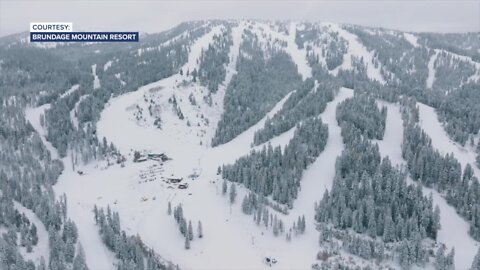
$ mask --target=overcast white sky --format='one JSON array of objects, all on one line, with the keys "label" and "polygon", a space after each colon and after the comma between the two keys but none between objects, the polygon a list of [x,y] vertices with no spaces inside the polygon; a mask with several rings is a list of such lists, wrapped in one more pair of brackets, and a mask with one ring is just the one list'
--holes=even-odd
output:
[{"label": "overcast white sky", "polygon": [[251,18],[292,20],[326,21],[345,23],[349,23],[411,31],[456,32],[476,31],[480,33],[480,0],[402,0],[350,1],[346,0],[314,1],[290,1],[286,0],[274,1],[261,0],[235,1],[231,0],[199,1],[190,0],[176,1],[165,1],[103,0],[99,1],[89,0],[78,1],[70,0],[63,1],[59,0],[49,1],[0,0],[0,36],[28,30],[30,22],[60,21],[73,22],[73,30],[108,31],[134,31],[157,32],[167,29],[183,21],[201,19],[236,19]]}]

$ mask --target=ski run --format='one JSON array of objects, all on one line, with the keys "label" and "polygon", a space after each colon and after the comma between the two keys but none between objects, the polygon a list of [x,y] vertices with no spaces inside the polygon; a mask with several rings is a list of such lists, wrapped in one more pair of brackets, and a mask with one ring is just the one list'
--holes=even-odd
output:
[{"label": "ski run", "polygon": [[[79,242],[83,246],[89,269],[116,270],[117,258],[103,243],[92,209],[96,206],[108,208],[119,213],[122,227],[128,235],[139,235],[145,244],[165,259],[179,265],[183,269],[270,269],[271,265],[265,263],[264,258],[276,258],[276,269],[310,269],[316,259],[319,248],[319,233],[316,228],[314,205],[321,199],[324,192],[332,188],[336,171],[335,160],[344,150],[341,133],[336,117],[337,106],[343,101],[354,96],[352,89],[342,87],[319,116],[328,127],[328,138],[325,148],[303,174],[298,195],[288,213],[279,216],[288,228],[303,214],[307,222],[305,232],[288,242],[282,237],[276,237],[266,228],[255,224],[251,217],[242,213],[241,199],[250,191],[242,185],[237,185],[237,200],[232,205],[228,201],[228,195],[222,196],[222,178],[216,169],[224,164],[232,164],[238,159],[269,144],[284,148],[293,137],[296,126],[258,146],[253,146],[254,134],[265,126],[266,122],[282,109],[287,100],[299,90],[293,88],[267,113],[257,122],[228,142],[215,147],[210,145],[224,110],[224,100],[227,88],[236,72],[237,60],[245,29],[251,29],[262,39],[265,35],[287,43],[281,48],[290,56],[303,80],[312,77],[312,69],[308,62],[306,48],[299,49],[295,41],[296,33],[302,24],[292,22],[288,24],[288,33],[277,31],[269,24],[261,22],[241,22],[231,30],[232,44],[228,53],[229,62],[225,67],[225,79],[212,96],[213,105],[207,107],[204,103],[193,106],[188,100],[192,97],[201,101],[208,89],[199,83],[183,84],[188,75],[177,74],[140,87],[136,90],[110,99],[101,113],[97,126],[97,136],[113,143],[127,159],[126,166],[97,161],[74,168],[69,154],[62,159],[65,168],[53,188],[57,197],[67,194],[68,215],[78,227]],[[432,196],[434,205],[439,205],[441,218],[437,241],[455,249],[455,269],[469,269],[479,246],[469,233],[469,225],[438,192],[430,188],[422,187],[423,195]],[[433,146],[442,153],[453,153],[464,168],[468,163],[473,167],[475,176],[480,177],[480,171],[475,164],[475,150],[451,141],[433,108],[418,102],[421,128],[431,137]],[[402,158],[403,128],[400,105],[377,100],[377,105],[387,107],[386,127],[383,140],[371,140],[378,145],[381,155],[390,159],[393,165],[404,168],[407,162]],[[368,78],[386,84],[379,67],[373,65],[375,53],[366,49],[357,36],[334,23],[324,23],[349,43],[341,65],[331,72],[334,76],[341,70],[352,70],[352,57],[359,57],[365,60]],[[175,221],[166,211],[169,203],[173,206],[182,205],[184,214],[195,226],[202,221],[204,238],[193,240],[191,250],[185,250],[184,240]],[[180,68],[184,72],[199,69],[199,59],[216,37],[226,31],[225,26],[216,25],[190,45],[187,62]],[[16,202],[14,206],[38,227],[39,243],[31,254],[22,251],[22,255],[38,264],[42,256],[49,263],[49,242],[47,230],[31,210]],[[39,107],[26,109],[25,115],[54,159],[60,159],[58,152],[48,140],[42,117],[51,105],[45,104]],[[152,153],[166,153],[171,160],[159,167],[156,161],[132,162],[136,150]],[[168,106],[173,95],[186,118],[201,122],[199,115],[210,120],[210,124],[185,125]],[[433,87],[435,80],[435,62],[441,50],[435,50],[428,63],[427,89]],[[145,113],[150,109],[147,100],[155,100],[162,118],[162,130],[154,126],[154,118]],[[187,189],[176,189],[159,179],[164,178],[182,179],[194,175]],[[70,118],[74,128],[80,128],[76,115],[79,104],[89,95],[82,95],[70,112]],[[94,89],[101,89],[96,63],[91,68]],[[404,32],[404,38],[415,47],[421,46],[416,35]],[[151,182],[143,181],[138,175],[160,173]],[[63,98],[80,89],[78,83],[67,90],[59,97]],[[164,43],[159,48],[188,35],[184,32]],[[114,61],[109,61],[103,67],[104,72],[113,67]],[[478,70],[476,74],[480,76],[480,64],[457,56],[463,60],[472,62]],[[407,183],[419,185],[408,177]],[[139,49],[136,54],[142,55],[143,51]]]}]

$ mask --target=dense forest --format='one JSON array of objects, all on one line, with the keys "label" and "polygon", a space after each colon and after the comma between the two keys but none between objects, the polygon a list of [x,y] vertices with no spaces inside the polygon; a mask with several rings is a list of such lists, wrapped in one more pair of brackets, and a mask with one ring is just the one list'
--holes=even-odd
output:
[{"label": "dense forest", "polygon": [[296,89],[301,82],[301,78],[295,65],[288,54],[280,50],[270,49],[266,52],[260,47],[258,37],[253,33],[248,30],[244,31],[244,38],[240,47],[240,54],[236,65],[237,72],[233,77],[227,88],[224,103],[224,111],[215,133],[215,136],[212,141],[213,146],[225,143],[229,141],[261,119],[276,103],[288,93]]},{"label": "dense forest", "polygon": [[274,115],[271,119],[267,119],[265,123],[264,128],[256,132],[254,136],[254,143],[258,145],[266,142],[272,138],[285,132],[294,127],[299,122],[307,118],[319,116],[321,112],[323,112],[328,102],[332,100],[339,87],[337,81],[329,80],[327,76],[326,78],[316,85],[312,79],[308,79],[304,81],[300,88],[293,93],[291,95],[283,105],[281,110]]},{"label": "dense forest", "polygon": [[[372,144],[368,138],[382,137],[385,123],[385,110],[380,111],[373,100],[366,96],[357,96],[341,103],[337,108],[337,119],[341,127],[345,149],[336,162],[336,175],[331,191],[326,191],[316,209],[316,219],[326,230],[321,234],[320,243],[331,241],[333,231],[327,228],[329,223],[337,230],[352,229],[355,233],[368,235],[371,240],[348,234],[344,239],[342,247],[363,258],[369,260],[373,258],[384,260],[386,251],[393,249],[384,245],[391,242],[397,243],[395,250],[397,255],[393,257],[398,260],[403,269],[408,269],[412,264],[424,265],[429,259],[426,243],[421,239],[430,239],[435,240],[440,226],[439,209],[433,207],[432,199],[423,196],[420,186],[406,184],[406,172],[393,167],[388,158],[381,159],[377,145]],[[383,242],[375,242],[378,237]],[[357,121],[362,118],[362,122]]]},{"label": "dense forest", "polygon": [[223,177],[229,181],[241,183],[246,187],[263,196],[267,196],[272,195],[273,200],[292,207],[293,201],[297,196],[300,185],[300,180],[304,169],[315,160],[325,147],[328,135],[328,130],[327,126],[323,124],[319,118],[309,118],[302,123],[297,125],[294,136],[283,150],[283,152],[280,146],[274,148],[270,145],[263,147],[261,151],[253,151],[247,156],[240,158],[232,165],[224,165],[221,172]]}]

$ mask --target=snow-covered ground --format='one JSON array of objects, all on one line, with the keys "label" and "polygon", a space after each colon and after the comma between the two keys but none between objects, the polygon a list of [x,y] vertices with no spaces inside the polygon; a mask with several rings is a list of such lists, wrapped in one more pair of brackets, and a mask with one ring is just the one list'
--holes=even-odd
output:
[{"label": "snow-covered ground", "polygon": [[304,80],[312,76],[312,71],[310,66],[307,61],[306,54],[306,49],[299,49],[295,41],[297,27],[295,21],[290,24],[288,39],[287,37],[287,50],[296,64],[299,72],[302,76]]},{"label": "snow-covered ground", "polygon": [[[223,108],[225,93],[228,86],[233,76],[237,73],[236,69],[236,65],[240,49],[240,45],[242,41],[242,35],[246,26],[245,22],[241,22],[238,26],[232,29],[232,44],[229,53],[229,59],[231,60],[226,67],[226,73],[224,82],[220,85],[216,93],[212,95],[212,102],[215,109],[211,110],[209,120],[212,127],[217,127],[223,113]],[[215,130],[212,128],[210,130],[206,131],[205,136],[206,137],[205,144],[209,146],[214,135]]]},{"label": "snow-covered ground", "polygon": [[422,103],[418,103],[420,115],[420,126],[427,134],[431,138],[433,147],[435,148],[443,154],[452,153],[460,163],[463,170],[467,164],[471,165],[474,171],[475,176],[478,178],[480,177],[480,171],[476,165],[476,153],[472,148],[468,147],[464,147],[450,139],[443,126],[441,122],[439,121],[438,116],[434,108],[431,107]]},{"label": "snow-covered ground", "polygon": [[320,200],[326,190],[331,190],[335,174],[335,166],[336,158],[340,155],[344,148],[341,135],[341,131],[336,119],[336,109],[337,105],[346,99],[353,96],[353,90],[345,88],[341,88],[339,92],[333,101],[327,104],[325,111],[321,115],[322,122],[328,125],[328,136],[327,143],[324,150],[315,161],[306,170],[303,175],[301,183],[301,189],[297,198],[294,203],[294,206],[289,215],[293,218],[304,214],[307,222],[306,229],[310,231],[315,231],[314,215],[315,217],[314,204]]},{"label": "snow-covered ground", "polygon": [[403,35],[406,40],[413,46],[415,47],[419,47],[418,41],[418,37],[411,33],[404,33]]},{"label": "snow-covered ground", "polygon": [[381,76],[380,68],[374,66],[373,61],[374,56],[373,52],[368,51],[364,45],[359,41],[357,36],[347,31],[337,24],[333,23],[329,23],[329,24],[333,32],[338,32],[341,37],[345,39],[348,43],[348,50],[344,57],[342,65],[341,65],[332,71],[335,75],[341,69],[352,69],[352,56],[359,58],[363,58],[364,63],[367,65],[367,74],[370,79],[375,80],[381,83],[386,83],[382,75]]},{"label": "snow-covered ground", "polygon": [[[469,268],[478,249],[478,243],[471,238],[469,234],[469,224],[463,218],[459,216],[454,208],[446,203],[446,201],[436,190],[422,186],[423,194],[427,195],[432,194],[433,201],[434,205],[438,205],[440,209],[440,222],[441,226],[437,236],[437,241],[445,244],[448,249],[455,247],[455,265],[456,269],[467,269]],[[378,144],[380,152],[383,157],[388,156],[393,165],[400,166],[406,166],[406,161],[402,158],[401,151],[401,147],[403,139],[403,122],[401,116],[399,105],[381,101],[377,104],[387,107],[387,114],[385,134],[383,140],[373,140]],[[418,185],[418,183],[413,181],[409,176],[406,183]],[[420,119],[424,115],[421,109],[420,114]],[[446,144],[444,141],[442,145]]]},{"label": "snow-covered ground", "polygon": [[113,60],[111,60],[107,61],[104,65],[103,70],[106,71],[111,67],[113,62],[111,61]]},{"label": "snow-covered ground", "polygon": [[[90,269],[98,269],[113,270],[117,268],[114,265],[115,259],[113,253],[110,252],[103,243],[98,232],[98,227],[94,224],[92,209],[88,203],[89,209],[85,209],[85,205],[78,203],[72,203],[69,197],[68,212],[68,217],[72,219],[77,226],[79,235],[79,242],[83,245],[88,265]],[[32,125],[40,137],[53,159],[59,159],[58,151],[46,139],[46,129],[40,125],[40,115],[44,114],[46,110],[50,108],[50,104],[46,104],[39,107],[33,108],[27,108],[25,112],[26,118]],[[57,197],[66,193],[62,185],[68,184],[68,181],[75,180],[76,173],[72,170],[70,166],[66,166],[64,171],[58,179],[58,184],[53,188]],[[34,215],[31,220],[30,216],[35,214],[23,208],[22,210],[30,220],[34,221],[39,231],[39,250],[45,250],[47,255],[44,257],[48,263],[48,256],[49,252],[48,245],[48,233],[45,242],[44,237],[40,235],[42,228],[45,230],[43,223],[37,225],[37,221],[41,223],[38,219],[34,220]],[[81,183],[81,179],[79,180],[80,185],[76,191],[67,193],[70,195],[75,194],[82,196],[88,193],[83,191],[87,190]],[[71,164],[68,156],[62,160],[64,164]],[[21,205],[16,204],[17,209],[21,209]],[[42,251],[37,254],[43,254]],[[96,201],[92,200],[93,204]]]},{"label": "snow-covered ground", "polygon": [[[139,234],[148,246],[152,247],[162,256],[175,262],[185,269],[198,268],[208,269],[213,268],[229,269],[260,268],[265,266],[262,262],[263,257],[269,255],[270,247],[278,246],[278,244],[265,245],[262,238],[274,239],[270,231],[263,234],[246,215],[242,215],[238,201],[231,210],[226,199],[218,195],[220,187],[215,168],[225,161],[224,157],[231,157],[232,153],[228,151],[227,144],[221,146],[225,151],[219,151],[214,148],[209,151],[199,146],[187,145],[183,147],[179,141],[165,153],[174,159],[166,162],[162,168],[164,177],[170,176],[170,172],[186,178],[195,168],[200,175],[196,181],[188,180],[190,186],[188,190],[168,189],[166,184],[159,179],[145,183],[139,183],[139,173],[143,170],[148,170],[152,163],[134,163],[128,162],[125,168],[114,166],[102,171],[92,165],[82,169],[86,175],[80,176],[72,172],[64,173],[55,187],[57,192],[65,192],[68,198],[69,212],[75,216],[85,216],[84,220],[93,223],[93,215],[91,211],[95,203],[101,206],[109,205],[115,210],[120,212],[122,225],[130,235]],[[182,202],[187,219],[192,219],[194,226],[198,220],[202,220],[205,238],[201,240],[196,239],[192,243],[192,250],[186,251],[183,246],[184,242],[172,217],[166,214],[168,200],[175,206]],[[237,154],[241,155],[248,151],[255,130],[249,130],[250,138],[245,144],[246,148]],[[143,142],[131,136],[132,143],[144,148]],[[75,221],[81,230],[87,225],[75,217]],[[236,254],[225,248],[235,242]],[[122,127],[128,119],[115,118]],[[95,226],[91,230],[87,227],[88,235],[96,235]],[[168,147],[159,139],[157,149]],[[79,188],[89,190],[88,194],[78,193]],[[237,201],[241,200],[243,192],[240,188]],[[189,158],[176,153],[185,151]],[[120,149],[128,148],[116,142]],[[285,242],[284,238],[276,239],[280,243]],[[145,128],[136,126],[138,130],[146,130]],[[87,254],[87,260],[91,257],[92,253]],[[113,142],[114,138],[106,137]],[[282,107],[276,106],[275,111]],[[217,181],[217,185],[210,182]],[[301,261],[306,262],[304,256]],[[85,246],[86,251],[90,248]]]},{"label": "snow-covered ground", "polygon": [[458,54],[448,51],[439,49],[435,49],[434,51],[435,53],[430,60],[428,64],[429,72],[427,80],[427,88],[431,88],[431,85],[432,87],[435,76],[435,68],[434,63],[438,57],[439,54],[446,54],[457,60],[465,63],[470,65],[474,68],[475,72],[474,74],[469,77],[466,81],[469,82],[477,82],[480,78],[480,63],[472,60],[472,58],[467,56]]},{"label": "snow-covered ground", "polygon": [[77,90],[78,90],[79,86],[77,83],[76,85],[74,85],[60,96],[60,98],[63,98],[71,94]]},{"label": "snow-covered ground", "polygon": [[[292,242],[287,242],[284,236],[274,237],[272,232],[254,223],[251,216],[244,215],[241,211],[240,203],[247,191],[242,187],[238,187],[237,201],[231,208],[226,197],[221,196],[221,181],[216,173],[217,166],[232,163],[238,158],[250,152],[255,132],[264,126],[266,119],[279,111],[291,93],[287,95],[261,120],[228,143],[212,148],[206,143],[200,145],[198,141],[201,128],[185,125],[186,119],[192,119],[193,114],[202,113],[211,118],[221,115],[220,107],[212,105],[214,112],[200,100],[196,106],[191,106],[187,101],[189,93],[196,94],[203,88],[195,84],[179,85],[185,76],[177,74],[171,77],[145,86],[134,92],[112,99],[102,113],[97,126],[98,136],[113,142],[128,159],[125,169],[117,165],[106,168],[101,164],[92,164],[80,169],[86,173],[81,176],[71,171],[64,172],[55,188],[56,193],[66,193],[70,207],[69,213],[80,228],[86,227],[84,233],[96,238],[91,210],[95,204],[102,206],[110,205],[115,211],[119,211],[123,228],[131,235],[139,234],[147,245],[155,249],[160,255],[184,268],[220,269],[270,268],[261,261],[266,256],[275,256],[279,262],[277,266],[283,269],[301,268],[306,269],[314,262],[318,249],[317,232],[313,227],[314,202],[320,200],[323,192],[316,192],[315,187],[329,188],[333,179],[335,158],[341,151],[341,137],[335,118],[335,107],[340,101],[352,95],[351,90],[341,89],[334,101],[329,104],[322,118],[329,126],[330,137],[325,151],[305,174],[305,186],[289,216],[278,214],[288,229],[300,214],[306,214],[308,226],[306,234],[293,237]],[[170,108],[162,109],[162,129],[157,128],[148,123],[148,119],[140,123],[133,112],[144,106],[144,95],[152,94],[152,88],[160,100],[165,100],[173,93],[186,118],[182,122]],[[174,206],[182,202],[185,215],[195,226],[200,219],[203,224],[205,238],[193,240],[191,250],[184,250],[184,241],[172,217],[167,216],[166,210],[168,201]],[[144,149],[156,152],[164,152],[173,159],[155,167],[155,162],[132,163],[131,149]],[[191,70],[196,67],[201,48],[205,48],[214,36],[210,33],[197,40],[191,51],[188,62],[183,68]],[[183,177],[189,184],[188,190],[179,190],[161,179],[161,177]],[[242,30],[241,26],[233,31],[234,42],[229,56],[236,58]],[[145,182],[138,175],[145,171],[156,172],[156,176]],[[290,138],[282,135],[273,139],[279,145],[285,145]],[[234,72],[234,62],[227,67],[227,84]],[[78,194],[79,188],[90,190],[87,194]],[[194,172],[199,177],[192,181],[188,176]],[[235,244],[235,253],[224,247]],[[322,170],[321,177],[315,178],[317,170]],[[93,253],[87,253],[88,262]],[[207,129],[215,130],[213,125]]]},{"label": "snow-covered ground", "polygon": [[97,66],[95,63],[94,66],[93,64],[91,68],[92,70],[92,75],[94,76],[93,87],[94,90],[100,88],[100,81],[96,73],[96,70]]},{"label": "snow-covered ground", "polygon": [[43,256],[46,265],[48,265],[50,252],[49,247],[49,240],[48,233],[44,225],[38,218],[34,212],[26,208],[18,202],[14,202],[14,206],[20,213],[24,213],[27,218],[31,222],[36,225],[37,231],[38,241],[37,245],[32,247],[32,252],[28,253],[25,248],[20,248],[20,252],[25,260],[31,260],[38,266]]},{"label": "snow-covered ground", "polygon": [[74,126],[74,127],[78,129],[78,119],[76,115],[76,113],[78,110],[79,104],[89,95],[84,95],[79,98],[79,99],[76,103],[74,107],[75,108],[70,111],[70,117],[71,121]]},{"label": "snow-covered ground", "polygon": [[[104,244],[99,233],[99,227],[95,224],[93,212],[93,207],[101,198],[94,196],[102,190],[97,191],[90,188],[99,188],[99,186],[105,184],[102,173],[105,172],[96,168],[98,178],[88,178],[88,176],[83,178],[76,173],[70,166],[66,166],[63,172],[54,188],[56,195],[67,194],[68,211],[67,216],[74,221],[78,229],[79,241],[84,248],[87,264],[90,269],[98,269],[113,270],[117,268],[114,265],[116,260],[114,255]],[[119,170],[115,171],[111,170],[108,176],[111,181],[109,188],[114,189],[116,185],[115,181],[125,172]],[[89,180],[97,182],[99,184],[95,186],[90,185]],[[66,158],[63,164],[69,164],[68,158]]]},{"label": "snow-covered ground", "polygon": [[[122,228],[130,235],[139,235],[145,243],[166,259],[179,264],[182,269],[271,269],[262,260],[267,256],[274,256],[278,261],[274,269],[309,269],[314,262],[319,249],[318,234],[314,226],[314,203],[322,198],[324,191],[331,188],[335,172],[335,160],[344,147],[335,117],[336,105],[353,94],[353,90],[342,88],[321,115],[322,121],[328,125],[329,135],[326,148],[304,173],[298,197],[288,215],[273,212],[285,223],[287,231],[300,214],[306,216],[306,234],[293,236],[291,242],[286,241],[285,234],[275,237],[270,229],[255,224],[252,217],[242,213],[241,202],[247,190],[239,185],[236,202],[231,206],[227,197],[221,195],[221,178],[216,172],[218,166],[228,164],[262,146],[252,147],[254,133],[264,127],[266,119],[279,111],[294,89],[281,100],[257,123],[227,143],[211,148],[210,142],[222,113],[225,90],[235,72],[236,61],[245,23],[232,30],[233,44],[229,52],[230,62],[226,68],[226,78],[212,98],[212,106],[208,106],[203,99],[209,89],[191,81],[191,76],[176,74],[170,77],[141,87],[136,91],[111,99],[101,114],[97,127],[98,136],[114,143],[127,160],[125,167],[118,165],[108,166],[101,161],[77,167],[85,173],[80,175],[67,165],[54,188],[56,195],[67,194],[69,217],[78,225],[80,241],[84,247],[88,266],[92,269],[115,269],[115,256],[103,245],[92,211],[95,204],[101,207],[109,206],[120,214]],[[442,228],[439,232],[439,240],[456,249],[456,263],[459,270],[469,266],[476,251],[476,243],[468,234],[468,226],[435,190],[424,189],[425,194],[432,193],[435,204],[440,205]],[[403,128],[398,105],[382,103],[388,109],[386,132],[383,140],[377,140],[382,155],[390,157],[394,165],[405,165],[401,155]],[[305,50],[299,50],[295,43],[296,23],[290,24],[289,36],[274,30],[268,24],[254,23],[252,28],[266,35],[286,42],[285,51],[290,54],[304,80],[312,75],[307,62]],[[328,25],[349,43],[348,51],[340,68],[352,69],[351,56],[363,57],[370,78],[384,82],[379,69],[373,66],[373,52],[369,52],[354,35],[335,24]],[[182,203],[185,216],[196,229],[197,221],[202,220],[204,238],[192,240],[190,251],[184,249],[184,241],[172,216],[167,215],[168,201],[174,206]],[[226,30],[223,26],[218,26],[192,43],[187,63],[181,68],[185,73],[198,67],[198,60],[202,52],[212,41],[214,35]],[[444,137],[433,120],[444,130],[428,109],[420,107],[421,123],[433,133],[441,133],[433,144],[447,150],[446,144],[454,144]],[[48,105],[26,110],[26,115],[50,151],[58,156],[55,150],[45,139],[45,130],[40,124],[39,115],[48,109]],[[166,154],[171,160],[161,163],[154,161],[132,163],[133,150],[144,150]],[[268,141],[274,146],[285,146],[293,136],[294,128]],[[165,180],[169,177],[181,178],[190,185],[185,191]],[[185,118],[181,120],[169,101],[174,96]],[[466,162],[471,162],[471,152],[458,148],[458,154],[463,154]],[[101,87],[93,65],[94,89]],[[78,125],[74,113],[79,103],[70,114],[74,125]],[[153,124],[157,117],[161,119],[161,129]],[[196,99],[196,105],[189,101],[190,95]],[[411,42],[417,41],[411,36],[404,36]],[[156,110],[155,115],[149,113],[150,106]],[[69,164],[69,156],[63,162]],[[199,177],[190,177],[193,173]],[[139,175],[148,175],[146,179]]]},{"label": "snow-covered ground", "polygon": [[[321,116],[324,122],[329,125],[329,138],[325,151],[306,172],[302,190],[292,212],[287,217],[277,213],[288,229],[300,214],[305,214],[308,224],[306,234],[295,237],[288,243],[284,236],[274,237],[272,232],[264,227],[255,225],[251,216],[244,215],[241,211],[240,203],[246,191],[243,187],[238,188],[237,202],[231,208],[226,197],[221,196],[221,182],[215,171],[219,165],[233,162],[250,151],[254,133],[264,126],[267,116],[271,117],[280,110],[290,94],[284,97],[263,119],[231,141],[214,148],[207,148],[178,139],[167,130],[154,130],[158,138],[164,138],[168,134],[173,137],[167,143],[160,139],[150,143],[144,142],[151,138],[149,128],[142,126],[129,126],[130,118],[123,118],[122,111],[127,102],[120,98],[110,103],[109,108],[116,110],[116,113],[102,114],[100,126],[115,119],[115,124],[131,133],[134,127],[141,139],[134,136],[116,141],[120,134],[110,133],[106,134],[108,141],[114,141],[119,148],[127,154],[129,148],[140,149],[156,146],[155,151],[163,151],[174,159],[154,168],[154,162],[136,163],[128,162],[125,168],[115,165],[104,170],[97,168],[92,164],[82,169],[86,175],[80,176],[72,172],[64,173],[56,186],[56,192],[66,192],[70,207],[69,214],[88,217],[93,221],[91,210],[94,204],[102,206],[110,205],[114,210],[120,213],[122,225],[130,235],[139,234],[148,246],[152,247],[162,256],[177,263],[184,269],[241,269],[252,268],[257,269],[270,268],[261,261],[266,256],[273,256],[279,261],[277,267],[284,269],[305,269],[315,262],[315,257],[318,250],[317,232],[313,225],[314,202],[320,200],[324,189],[329,187],[333,179],[335,156],[340,154],[342,147],[340,132],[335,119],[336,104],[348,97],[353,95],[351,91],[343,88]],[[170,200],[173,206],[182,203],[185,215],[195,226],[200,219],[203,223],[205,238],[193,240],[191,250],[184,250],[184,241],[172,217],[166,214],[167,204]],[[167,177],[172,175],[186,178],[189,184],[188,190],[169,189],[167,184],[160,179],[160,175]],[[139,178],[140,171],[160,171],[155,180],[144,182]],[[191,180],[186,176],[195,171],[200,176],[195,180]],[[77,193],[79,188],[90,190],[88,194]],[[224,247],[235,245],[235,253]],[[80,229],[89,224],[79,223]],[[142,137],[142,131],[148,135]]]},{"label": "snow-covered ground", "polygon": [[303,80],[312,76],[312,71],[306,57],[307,55],[306,49],[299,49],[295,41],[295,37],[296,33],[297,25],[295,22],[291,22],[289,26],[289,35],[284,34],[276,31],[271,28],[270,25],[264,23],[256,22],[255,24],[256,28],[254,29],[259,37],[266,35],[266,37],[270,37],[274,40],[282,41],[287,43],[286,47],[281,47],[285,52],[289,54],[296,65],[299,73],[302,76]]},{"label": "snow-covered ground", "polygon": [[385,131],[384,136],[382,140],[372,140],[372,143],[377,143],[379,147],[380,152],[383,157],[388,156],[393,165],[401,165],[405,167],[406,163],[402,156],[401,146],[403,142],[403,121],[401,116],[400,109],[399,105],[383,101],[377,100],[377,104],[380,108],[385,106],[387,109],[387,115]]},{"label": "snow-covered ground", "polygon": [[214,34],[215,35],[220,35],[222,32],[223,26],[216,26],[209,32],[201,37],[191,46],[188,61],[184,66],[182,69],[185,71],[187,70],[191,71],[198,66],[197,60],[198,60],[201,55],[201,53],[202,49],[206,49],[213,39]]},{"label": "snow-covered ground", "polygon": [[44,105],[34,108],[27,108],[25,111],[25,115],[26,119],[30,122],[33,127],[37,132],[39,134],[42,141],[50,153],[52,159],[58,159],[59,156],[57,151],[55,147],[48,141],[46,139],[47,132],[45,128],[41,125],[40,117],[46,113],[44,112],[50,108],[50,104],[44,104]]},{"label": "snow-covered ground", "polygon": [[427,88],[432,88],[435,78],[435,62],[438,56],[438,52],[435,52],[430,58],[428,65],[428,75],[426,83],[427,84]]}]

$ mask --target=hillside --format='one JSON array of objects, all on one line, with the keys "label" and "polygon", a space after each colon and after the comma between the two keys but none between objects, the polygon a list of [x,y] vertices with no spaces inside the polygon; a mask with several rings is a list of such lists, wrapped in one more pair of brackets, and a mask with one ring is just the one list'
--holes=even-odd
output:
[{"label": "hillside", "polygon": [[0,38],[0,233],[0,269],[126,269],[356,269],[478,269],[480,232],[480,67],[479,33],[453,34],[415,33],[323,22],[307,22],[214,20],[186,22],[158,34],[142,34],[137,44],[57,44],[53,46],[29,43],[24,34]]}]

